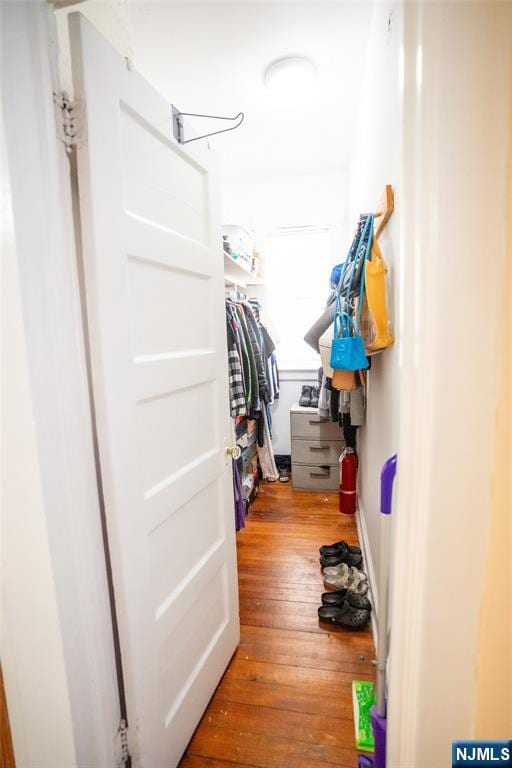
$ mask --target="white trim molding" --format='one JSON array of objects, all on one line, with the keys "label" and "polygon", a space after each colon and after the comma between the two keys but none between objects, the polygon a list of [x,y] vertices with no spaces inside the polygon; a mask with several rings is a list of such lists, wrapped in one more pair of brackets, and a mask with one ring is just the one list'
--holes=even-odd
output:
[{"label": "white trim molding", "polygon": [[371,620],[372,632],[375,646],[377,649],[378,627],[378,621],[379,615],[378,611],[379,601],[379,596],[374,564],[370,544],[364,510],[359,499],[356,515],[356,523],[359,541],[361,545],[365,569],[368,577],[369,593],[373,608],[371,615]]},{"label": "white trim molding", "polygon": [[[83,768],[91,766],[115,766],[120,758],[115,741],[120,719],[112,626],[98,495],[72,213],[69,165],[64,144],[58,140],[53,92],[58,90],[54,10],[42,0],[2,3],[2,99],[14,229],[10,254],[20,297],[19,346],[25,357],[26,375],[19,374],[20,386],[27,390],[25,400],[18,402],[15,383],[10,387],[20,415],[18,430],[30,430],[31,448],[4,456],[9,483],[26,473],[25,483],[40,487],[37,501],[23,492],[18,499],[12,489],[1,515],[10,537],[3,543],[9,578],[3,583],[2,599],[8,607],[2,632],[9,642],[1,651],[17,766],[37,765],[43,768]],[[47,590],[39,589],[42,578],[47,578]]]},{"label": "white trim molding", "polygon": [[309,383],[317,381],[317,373],[319,366],[309,368],[305,367],[288,367],[285,365],[279,365],[279,375],[280,381],[299,381],[305,383]]}]

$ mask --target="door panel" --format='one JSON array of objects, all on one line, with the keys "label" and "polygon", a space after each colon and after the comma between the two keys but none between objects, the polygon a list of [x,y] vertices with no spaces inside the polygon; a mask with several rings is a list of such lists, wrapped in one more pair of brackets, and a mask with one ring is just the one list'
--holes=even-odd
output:
[{"label": "door panel", "polygon": [[[209,229],[207,208],[204,204],[208,180],[201,167],[183,155],[180,145],[174,145],[177,149],[169,151],[168,140],[162,140],[161,135],[153,131],[151,126],[122,104],[120,127],[121,152],[123,165],[123,197],[125,208],[133,214],[190,237],[195,241],[207,242]],[[133,146],[138,146],[139,150],[134,156]]]},{"label": "door panel", "polygon": [[187,151],[172,139],[171,106],[132,70],[80,14],[70,15],[75,99],[82,103],[86,121],[80,132],[78,159],[86,303],[99,446],[128,704],[130,744],[135,767],[171,768],[177,764],[239,640],[239,625],[231,467],[224,454],[229,425],[221,234],[212,154],[203,146]]}]

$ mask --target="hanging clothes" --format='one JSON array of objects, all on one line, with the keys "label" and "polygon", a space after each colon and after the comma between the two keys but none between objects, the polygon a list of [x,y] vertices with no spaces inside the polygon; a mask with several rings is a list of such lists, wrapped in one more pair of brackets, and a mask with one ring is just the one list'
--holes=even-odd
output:
[{"label": "hanging clothes", "polygon": [[250,384],[247,394],[248,414],[250,417],[257,418],[261,408],[261,404],[259,384],[258,362],[256,358],[257,344],[253,328],[249,329],[247,318],[243,305],[235,308],[240,324],[240,329],[242,336],[244,349],[248,362],[248,373]]},{"label": "hanging clothes", "polygon": [[320,388],[318,408],[318,413],[321,418],[328,419],[330,416],[330,390],[327,386],[327,377],[323,374],[323,369],[320,369],[322,373],[320,384]]},{"label": "hanging clothes", "polygon": [[250,357],[242,325],[242,320],[238,312],[236,305],[226,302],[226,318],[228,330],[228,350],[229,352],[231,340],[234,339],[241,364],[242,385],[244,390],[245,395],[246,413],[249,411],[252,399],[252,369]]},{"label": "hanging clothes", "polygon": [[257,450],[263,476],[266,480],[275,481],[279,479],[279,473],[275,461],[270,434],[267,412],[265,408],[262,416],[263,436],[263,445],[258,444]]},{"label": "hanging clothes", "polygon": [[233,486],[235,510],[235,526],[237,531],[245,527],[245,523],[247,507],[247,503],[244,496],[241,477],[237,462],[232,459],[233,479]]},{"label": "hanging clothes", "polygon": [[260,407],[254,410],[261,410],[261,402],[268,402],[268,390],[266,370],[266,364],[264,359],[263,344],[260,330],[257,323],[250,305],[243,303],[242,307],[244,311],[247,325],[248,334],[252,350],[258,385],[258,394],[260,402]]},{"label": "hanging clothes", "polygon": [[231,416],[234,418],[247,415],[247,407],[241,358],[239,348],[236,342],[236,338],[233,330],[228,321],[227,323],[228,351],[229,385],[230,389],[230,406]]},{"label": "hanging clothes", "polygon": [[271,423],[270,404],[279,397],[279,377],[274,343],[268,331],[261,323],[261,307],[257,300],[248,301],[241,297],[230,297],[226,302],[226,319],[227,333],[231,416],[238,419],[244,417],[256,422],[257,432],[257,446],[264,478],[270,480],[278,479],[278,474],[275,465],[271,440]]},{"label": "hanging clothes", "polygon": [[277,361],[275,353],[273,352],[268,359],[268,375],[269,387],[270,401],[271,403],[278,399],[279,399],[279,375],[277,365]]}]

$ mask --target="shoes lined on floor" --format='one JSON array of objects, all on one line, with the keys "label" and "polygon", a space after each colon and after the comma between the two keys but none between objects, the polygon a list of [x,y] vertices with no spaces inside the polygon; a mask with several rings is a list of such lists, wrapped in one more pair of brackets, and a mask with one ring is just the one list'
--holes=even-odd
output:
[{"label": "shoes lined on floor", "polygon": [[349,629],[362,629],[367,623],[370,615],[367,611],[355,608],[345,601],[341,607],[331,606],[322,606],[318,608],[318,616],[320,621],[327,623],[331,623],[339,625]]},{"label": "shoes lined on floor", "polygon": [[321,554],[320,563],[322,567],[335,566],[345,563],[350,566],[359,566],[362,562],[362,554],[360,553],[350,551],[349,546],[344,542],[340,542],[341,546],[337,550],[336,554]]},{"label": "shoes lined on floor", "polygon": [[321,622],[338,625],[348,629],[356,630],[364,627],[369,622],[372,606],[366,595],[368,591],[368,579],[366,574],[357,568],[362,562],[362,553],[359,547],[349,545],[346,541],[340,541],[330,545],[323,545],[320,549],[320,562],[322,569],[325,588],[333,591],[323,593],[321,597],[322,605],[318,609],[318,617]]},{"label": "shoes lined on floor", "polygon": [[349,545],[346,541],[342,540],[335,543],[331,545],[322,545],[319,550],[321,556],[324,555],[330,556],[331,555],[335,555],[342,549],[348,549],[350,553],[357,554],[361,554],[361,549],[356,546]]},{"label": "shoes lined on floor", "polygon": [[336,591],[323,593],[321,597],[322,605],[340,607],[346,601],[353,607],[371,612],[372,608],[371,604],[368,598],[364,596],[355,594],[347,588]]},{"label": "shoes lined on floor", "polygon": [[368,591],[367,575],[355,568],[344,564],[338,566],[325,568],[323,573],[324,579],[324,584],[327,589],[336,590],[346,588],[355,594],[360,595],[366,595]]}]

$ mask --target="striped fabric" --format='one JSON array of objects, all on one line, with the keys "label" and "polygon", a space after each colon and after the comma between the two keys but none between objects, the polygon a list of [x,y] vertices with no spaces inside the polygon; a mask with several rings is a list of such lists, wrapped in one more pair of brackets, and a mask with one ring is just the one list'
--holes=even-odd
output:
[{"label": "striped fabric", "polygon": [[247,411],[245,393],[243,383],[241,363],[237,348],[233,347],[228,353],[229,374],[231,417],[247,416]]}]

